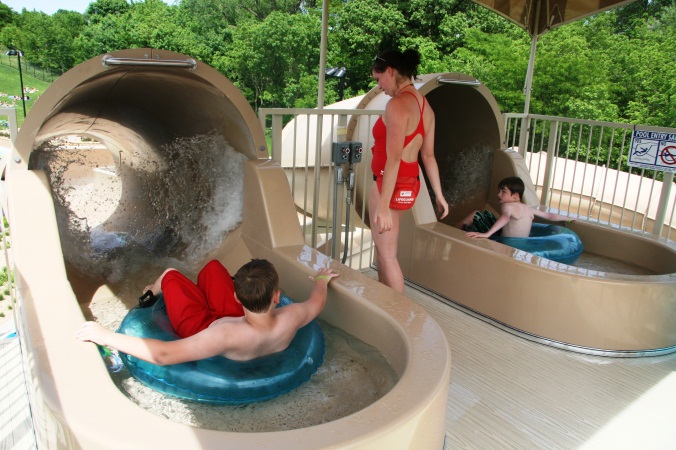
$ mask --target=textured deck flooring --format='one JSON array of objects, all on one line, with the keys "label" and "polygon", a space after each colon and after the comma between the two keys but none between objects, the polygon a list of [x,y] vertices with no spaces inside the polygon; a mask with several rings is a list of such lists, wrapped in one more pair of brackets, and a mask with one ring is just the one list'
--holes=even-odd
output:
[{"label": "textured deck flooring", "polygon": [[632,358],[613,358],[584,355],[554,348],[526,340],[506,332],[407,286],[406,293],[429,312],[444,330],[452,352],[452,370],[446,422],[446,449],[453,449],[676,449],[676,354],[656,357]]},{"label": "textured deck flooring", "polygon": [[10,319],[0,327],[0,450],[32,450],[36,449],[35,441],[21,359],[21,352],[18,338],[13,336],[13,326]]},{"label": "textured deck flooring", "polygon": [[[406,293],[429,312],[444,330],[452,353],[452,370],[446,422],[446,449],[676,449],[676,354],[649,358],[623,359],[583,355],[553,348],[519,338],[467,314],[407,285]],[[0,449],[33,450],[35,446],[20,360],[18,338],[0,339]],[[376,277],[372,271],[367,271],[367,276]]]}]

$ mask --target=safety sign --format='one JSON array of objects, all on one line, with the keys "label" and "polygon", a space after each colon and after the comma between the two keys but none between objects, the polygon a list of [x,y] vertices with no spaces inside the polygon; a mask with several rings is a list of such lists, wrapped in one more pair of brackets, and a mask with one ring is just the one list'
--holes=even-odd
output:
[{"label": "safety sign", "polygon": [[661,132],[635,129],[632,135],[631,145],[628,163],[629,166],[637,167],[668,172],[676,172],[676,133]]}]

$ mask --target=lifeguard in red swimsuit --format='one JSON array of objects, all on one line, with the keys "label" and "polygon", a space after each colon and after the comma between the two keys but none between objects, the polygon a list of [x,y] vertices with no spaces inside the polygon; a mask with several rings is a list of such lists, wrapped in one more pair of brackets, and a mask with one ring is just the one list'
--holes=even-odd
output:
[{"label": "lifeguard in red swimsuit", "polygon": [[[391,209],[400,210],[410,209],[414,204],[420,189],[419,169],[418,162],[410,162],[401,160],[399,166],[395,187],[389,204]],[[372,148],[373,157],[371,166],[374,178],[381,194],[384,171],[387,160],[387,151],[386,147],[387,129],[381,116],[374,125],[373,130],[374,144]],[[403,140],[405,149],[415,137],[419,135],[424,139],[425,135],[425,130],[423,118],[426,100],[422,96],[422,105],[419,104],[420,118],[416,129]],[[418,99],[413,92],[407,90],[399,93],[410,94],[418,103]],[[407,85],[404,89],[413,85]]]},{"label": "lifeguard in red swimsuit", "polygon": [[420,187],[418,159],[420,154],[431,187],[434,192],[441,219],[447,215],[449,207],[442,193],[438,167],[434,154],[434,111],[413,85],[420,59],[419,53],[414,50],[401,51],[391,50],[376,57],[372,70],[372,75],[384,93],[392,97],[387,103],[384,115],[374,124],[373,133],[374,139],[372,169],[375,181],[369,194],[369,218],[376,250],[376,259],[379,281],[400,292],[404,289],[403,275],[397,259],[397,251],[400,220],[404,210],[411,208],[415,203]]}]

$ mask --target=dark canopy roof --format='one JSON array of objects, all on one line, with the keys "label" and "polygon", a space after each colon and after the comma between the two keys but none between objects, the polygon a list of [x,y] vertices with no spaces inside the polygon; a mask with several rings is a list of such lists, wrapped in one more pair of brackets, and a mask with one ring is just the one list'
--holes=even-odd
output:
[{"label": "dark canopy roof", "polygon": [[568,23],[599,12],[630,3],[635,0],[473,0],[505,17],[525,29],[532,35],[540,35],[552,28]]}]

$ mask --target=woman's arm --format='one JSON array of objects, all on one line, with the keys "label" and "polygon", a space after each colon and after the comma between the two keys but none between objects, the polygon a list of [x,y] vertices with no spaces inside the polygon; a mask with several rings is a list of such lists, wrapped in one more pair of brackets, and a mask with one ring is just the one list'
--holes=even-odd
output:
[{"label": "woman's arm", "polygon": [[438,166],[434,153],[434,143],[435,121],[433,113],[430,107],[430,112],[432,115],[432,120],[425,124],[425,137],[421,149],[421,158],[428,178],[436,198],[437,207],[440,214],[440,220],[448,215],[449,211],[449,206],[443,195],[442,191]]}]

